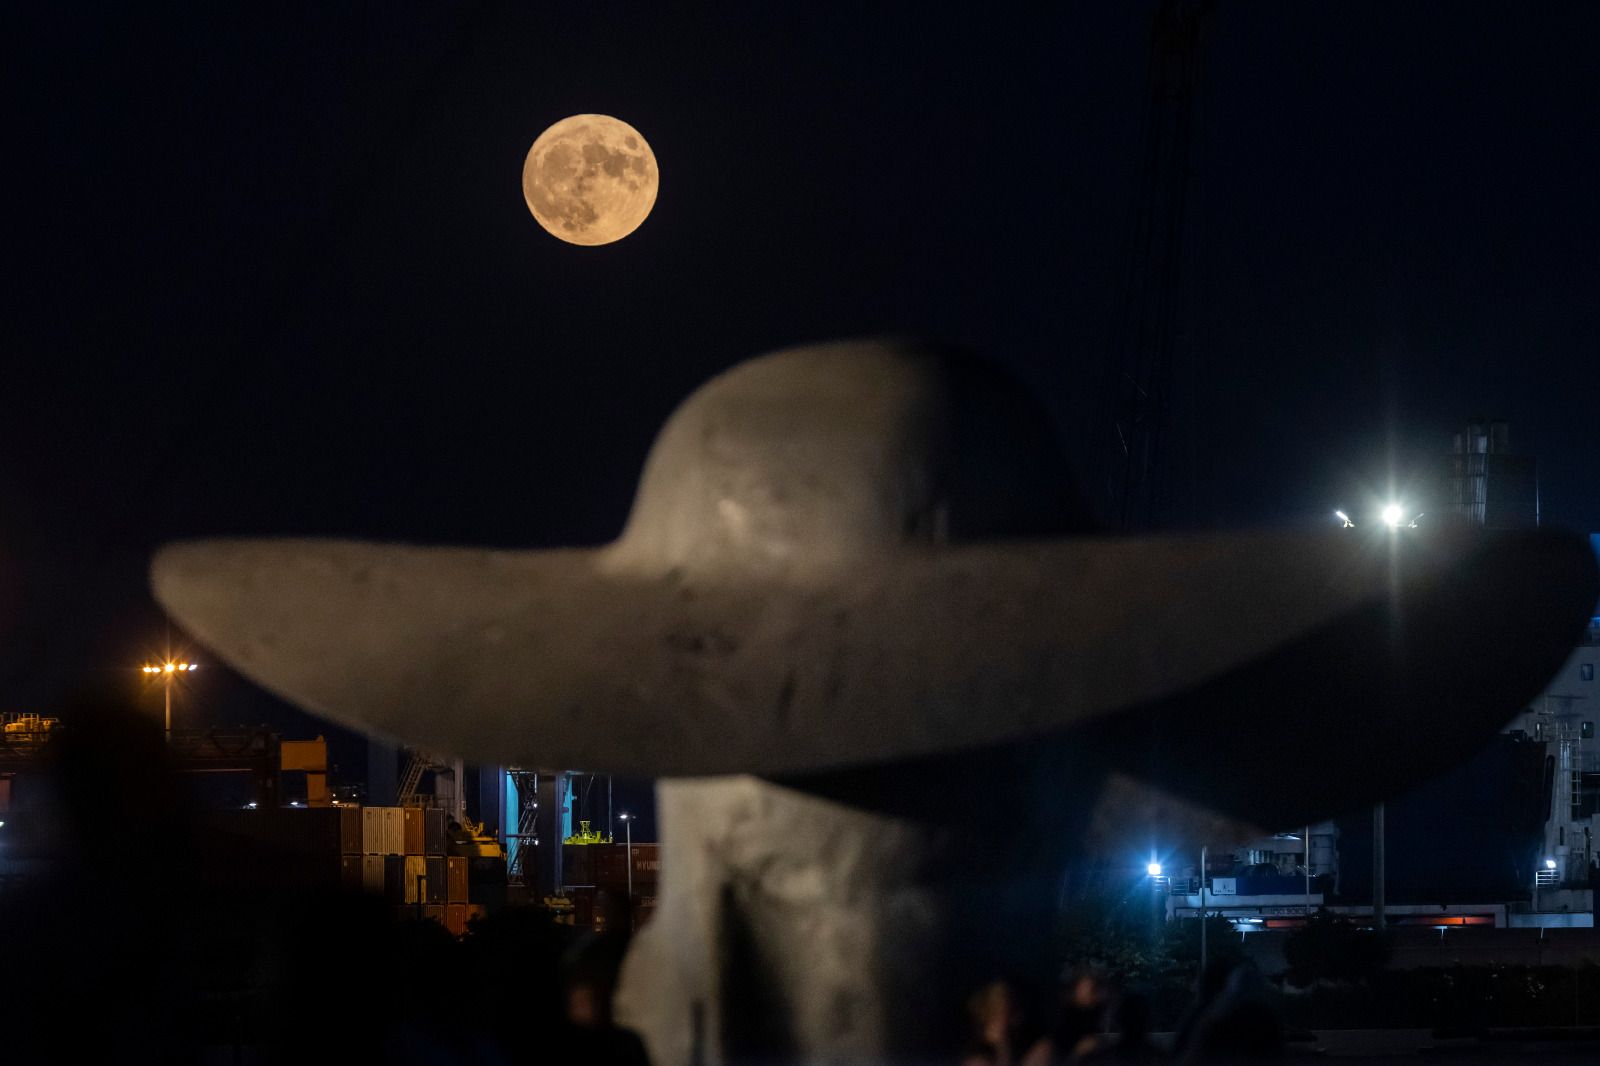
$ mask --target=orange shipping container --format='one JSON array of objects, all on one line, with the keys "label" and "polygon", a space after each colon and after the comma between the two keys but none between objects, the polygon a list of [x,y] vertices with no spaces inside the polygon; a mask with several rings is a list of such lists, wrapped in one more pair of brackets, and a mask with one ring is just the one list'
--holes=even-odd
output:
[{"label": "orange shipping container", "polygon": [[468,859],[463,856],[449,856],[447,860],[447,903],[466,903],[468,899]]},{"label": "orange shipping container", "polygon": [[424,811],[420,808],[409,807],[402,809],[404,849],[407,855],[421,855],[425,853],[424,840]]},{"label": "orange shipping container", "polygon": [[342,806],[337,808],[339,821],[340,849],[342,854],[355,855],[364,853],[364,812],[359,806]]},{"label": "orange shipping container", "polygon": [[462,904],[447,904],[445,908],[445,927],[454,936],[463,936],[466,930],[466,906]]}]

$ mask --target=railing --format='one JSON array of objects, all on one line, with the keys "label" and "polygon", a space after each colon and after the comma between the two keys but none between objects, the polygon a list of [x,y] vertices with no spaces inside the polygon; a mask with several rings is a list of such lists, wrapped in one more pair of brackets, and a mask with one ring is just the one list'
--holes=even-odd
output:
[{"label": "railing", "polygon": [[[1167,884],[1157,886],[1165,889],[1166,893],[1172,896],[1194,896],[1200,893],[1200,878],[1161,878]],[[1213,898],[1223,901],[1241,893],[1216,893],[1212,886],[1212,877],[1206,880],[1207,901]],[[1267,893],[1273,895],[1301,896],[1307,894],[1300,885],[1303,883],[1297,879],[1296,886],[1293,891]],[[1320,895],[1324,892],[1313,877],[1313,886],[1310,895]],[[1242,893],[1247,896],[1255,893]]]},{"label": "railing", "polygon": [[39,715],[35,713],[0,713],[0,757],[28,757],[38,754],[60,727],[59,719]]}]

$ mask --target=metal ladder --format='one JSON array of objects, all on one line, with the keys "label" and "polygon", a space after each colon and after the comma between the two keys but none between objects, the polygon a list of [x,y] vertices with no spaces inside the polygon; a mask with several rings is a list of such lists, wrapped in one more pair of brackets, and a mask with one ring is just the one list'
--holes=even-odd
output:
[{"label": "metal ladder", "polygon": [[516,783],[519,805],[515,834],[507,834],[508,879],[526,884],[530,875],[534,853],[528,850],[537,843],[538,787],[538,772],[515,770],[507,771]]},{"label": "metal ladder", "polygon": [[409,749],[410,756],[400,780],[397,791],[397,804],[402,807],[414,805],[421,778],[424,772],[438,765],[434,757],[419,749]]}]

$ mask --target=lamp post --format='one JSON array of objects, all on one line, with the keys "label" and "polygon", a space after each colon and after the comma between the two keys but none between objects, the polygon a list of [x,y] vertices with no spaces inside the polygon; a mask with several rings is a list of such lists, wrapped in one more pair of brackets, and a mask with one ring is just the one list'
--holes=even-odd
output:
[{"label": "lamp post", "polygon": [[625,826],[626,842],[627,892],[629,911],[631,915],[633,892],[633,884],[631,850],[631,826],[633,817],[629,812],[624,812],[619,815]]},{"label": "lamp post", "polygon": [[198,669],[198,665],[169,659],[157,664],[145,664],[141,671],[150,677],[159,677],[163,685],[165,706],[164,721],[165,738],[170,743],[171,735],[172,685],[175,678],[181,673],[187,673]]},{"label": "lamp post", "polygon": [[1305,827],[1303,860],[1304,858],[1305,890],[1305,914],[1309,920],[1311,912],[1310,908],[1311,882],[1311,841],[1310,824]]}]

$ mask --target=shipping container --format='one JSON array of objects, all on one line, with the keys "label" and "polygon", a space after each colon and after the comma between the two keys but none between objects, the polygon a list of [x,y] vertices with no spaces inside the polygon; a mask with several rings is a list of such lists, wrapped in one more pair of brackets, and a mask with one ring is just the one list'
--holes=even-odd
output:
[{"label": "shipping container", "polygon": [[614,887],[625,886],[627,877],[626,854],[626,845],[594,845],[591,852],[591,866],[589,882],[597,886]]},{"label": "shipping container", "polygon": [[465,934],[466,928],[466,904],[447,904],[445,908],[445,927],[453,935],[459,937]]},{"label": "shipping container", "polygon": [[404,889],[403,902],[408,903],[426,902],[425,896],[426,890],[423,883],[426,879],[427,873],[424,856],[405,856],[401,859],[404,879]]},{"label": "shipping container", "polygon": [[445,924],[446,914],[446,909],[444,905],[427,905],[422,908],[424,919],[435,922],[441,925]]},{"label": "shipping container", "polygon": [[315,817],[308,820],[300,817],[308,813],[332,815],[332,810],[312,812],[291,810],[234,810],[196,812],[196,849],[199,883],[206,888],[225,892],[336,891],[346,882],[337,848],[337,822]]},{"label": "shipping container", "polygon": [[654,895],[654,888],[659,884],[662,861],[661,845],[654,843],[632,845],[632,864],[635,894],[640,895]]},{"label": "shipping container", "polygon": [[[625,844],[619,845],[594,845],[589,847],[594,853],[593,883],[598,887],[626,891],[629,881],[630,848]],[[654,895],[658,884],[661,861],[660,846],[656,844],[635,844],[631,846],[632,888],[635,895]]]},{"label": "shipping container", "polygon": [[384,855],[383,839],[384,807],[365,807],[361,809],[362,823],[362,841],[361,850],[363,854],[376,855]]},{"label": "shipping container", "polygon": [[592,886],[570,886],[565,890],[565,894],[572,904],[572,924],[579,929],[590,929],[594,928],[596,889]]},{"label": "shipping container", "polygon": [[506,867],[504,858],[468,857],[468,902],[487,904],[490,908],[499,908],[505,904],[506,894]]},{"label": "shipping container", "polygon": [[638,897],[633,901],[632,914],[632,928],[635,933],[645,927],[655,916],[657,909],[657,897]]},{"label": "shipping container", "polygon": [[597,932],[604,932],[608,930],[625,930],[629,928],[630,918],[629,902],[625,890],[616,890],[598,889],[595,896],[593,928]]},{"label": "shipping container", "polygon": [[443,809],[429,809],[423,810],[424,846],[424,855],[445,855],[448,849],[447,814]]},{"label": "shipping container", "polygon": [[[392,903],[400,903],[407,902],[407,882],[404,856],[379,856],[384,865],[384,898]],[[414,893],[410,902],[415,902]]]},{"label": "shipping container", "polygon": [[404,850],[407,855],[424,855],[424,813],[421,808],[409,807],[402,809],[403,823]]},{"label": "shipping container", "polygon": [[362,864],[362,890],[368,894],[376,896],[385,895],[385,857],[380,855],[364,855],[360,857]]},{"label": "shipping container", "polygon": [[562,877],[563,885],[595,885],[595,855],[605,845],[584,845],[562,844]]},{"label": "shipping container", "polygon": [[333,808],[339,812],[340,834],[340,853],[348,855],[358,855],[364,853],[364,811],[358,806],[350,805]]},{"label": "shipping container", "polygon": [[424,902],[442,904],[447,902],[448,879],[447,874],[447,858],[442,856],[423,857],[426,874],[425,897]]},{"label": "shipping container", "polygon": [[341,867],[340,878],[341,890],[350,893],[361,893],[364,887],[363,882],[363,857],[356,855],[345,855],[340,858]]},{"label": "shipping container", "polygon": [[274,843],[285,850],[317,855],[343,853],[343,813],[338,807],[317,808],[279,808],[274,810],[253,812],[265,815],[264,821],[269,827],[269,833]]},{"label": "shipping container", "polygon": [[295,853],[308,856],[360,853],[344,851],[342,835],[342,808],[273,808],[214,810],[197,813],[197,821],[202,834],[215,838],[226,838],[219,845],[263,849],[281,853]]},{"label": "shipping container", "polygon": [[403,808],[385,807],[383,811],[383,854],[402,855],[406,854],[405,843],[405,825]]},{"label": "shipping container", "polygon": [[447,890],[446,903],[468,903],[468,859],[460,856],[451,856],[445,859],[447,866]]},{"label": "shipping container", "polygon": [[485,917],[486,913],[485,907],[479,904],[468,903],[464,905],[465,917],[466,926],[470,929],[473,923]]}]

